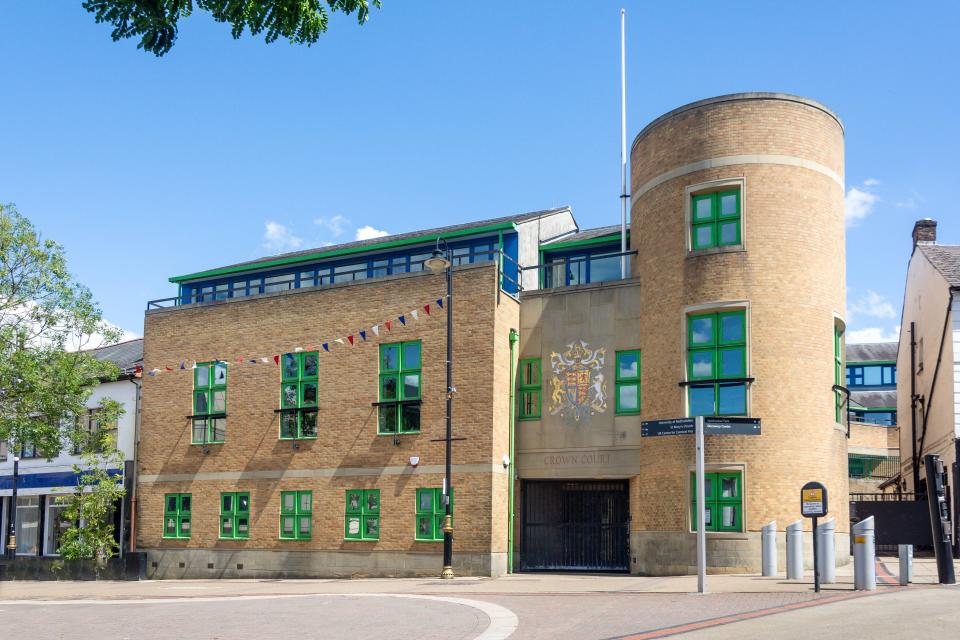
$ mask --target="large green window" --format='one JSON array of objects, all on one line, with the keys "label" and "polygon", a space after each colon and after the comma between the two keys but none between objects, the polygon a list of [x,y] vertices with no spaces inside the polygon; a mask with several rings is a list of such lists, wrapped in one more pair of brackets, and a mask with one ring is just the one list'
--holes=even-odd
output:
[{"label": "large green window", "polygon": [[741,245],[741,196],[739,188],[736,189],[692,196],[691,207],[691,249],[696,250]]},{"label": "large green window", "polygon": [[310,540],[312,530],[312,491],[282,491],[281,496],[280,523],[279,535],[280,539],[297,540]]},{"label": "large green window", "polygon": [[318,380],[319,360],[318,351],[296,352],[283,354],[281,358],[281,392],[280,439],[316,438],[318,417]]},{"label": "large green window", "polygon": [[519,404],[518,419],[523,420],[535,420],[541,417],[542,382],[541,375],[541,358],[520,359],[519,366]]},{"label": "large green window", "polygon": [[188,493],[184,494],[166,494],[164,498],[165,503],[164,510],[164,523],[163,538],[191,538],[191,510],[192,496]]},{"label": "large green window", "polygon": [[712,313],[689,315],[687,330],[687,375],[689,415],[745,415],[747,410],[746,395],[746,315],[744,309]]},{"label": "large green window", "polygon": [[639,414],[641,405],[640,378],[640,367],[641,363],[639,350],[616,351],[616,371],[615,375],[616,397],[615,415],[624,415]]},{"label": "large green window", "polygon": [[376,488],[366,490],[346,490],[345,520],[345,539],[354,540],[379,540],[380,510],[380,491]]},{"label": "large green window", "polygon": [[[443,490],[439,488],[419,488],[416,492],[416,514],[415,539],[421,541],[442,541],[444,536],[443,523],[446,511],[443,501]],[[450,498],[451,515],[452,517],[454,504],[453,499],[453,491],[451,491]]]},{"label": "large green window", "polygon": [[[735,532],[742,532],[743,490],[741,472],[729,471],[731,472],[713,472],[705,473],[705,487],[704,487],[706,531]],[[695,474],[691,473],[691,522],[693,531],[697,531],[696,486],[696,479]]]},{"label": "large green window", "polygon": [[[843,332],[839,325],[835,323],[834,338],[834,353],[835,385],[841,385],[845,382],[843,366]],[[842,423],[843,409],[843,394],[835,388],[834,393],[835,415],[835,422]]]},{"label": "large green window", "polygon": [[220,529],[220,538],[227,539],[247,539],[249,535],[249,518],[250,514],[249,493],[243,492],[227,492],[221,494]]},{"label": "large green window", "polygon": [[378,433],[383,434],[411,433],[420,431],[421,404],[422,391],[421,378],[421,341],[408,342],[384,344],[380,346],[378,409]]},{"label": "large green window", "polygon": [[196,444],[219,443],[225,442],[227,379],[227,363],[220,361],[205,363],[198,363],[194,370],[194,380],[192,430],[191,443]]}]

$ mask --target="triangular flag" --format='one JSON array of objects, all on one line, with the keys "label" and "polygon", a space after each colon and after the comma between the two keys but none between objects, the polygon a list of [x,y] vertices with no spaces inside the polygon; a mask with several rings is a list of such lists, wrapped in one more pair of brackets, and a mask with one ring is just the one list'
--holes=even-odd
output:
[{"label": "triangular flag", "polygon": [[406,324],[405,317],[404,315],[400,315],[398,318],[398,319],[402,325],[404,325]]},{"label": "triangular flag", "polygon": [[198,362],[194,361],[192,367],[192,369],[196,369],[197,367],[197,363]]},{"label": "triangular flag", "polygon": [[181,370],[185,370],[186,369],[186,365],[185,361],[181,361],[179,367]]},{"label": "triangular flag", "polygon": [[307,351],[314,351],[317,349],[316,345],[307,345],[306,348]]},{"label": "triangular flag", "polygon": [[295,347],[294,351],[297,352],[301,352],[305,350],[301,347]]},{"label": "triangular flag", "polygon": [[249,360],[249,363],[255,365],[258,363],[257,359],[254,358]]},{"label": "triangular flag", "polygon": [[261,357],[260,359],[262,363],[267,363],[269,362],[269,358],[267,357]]},{"label": "triangular flag", "polygon": [[237,363],[240,364],[242,364],[244,360],[243,357],[238,357],[237,359]]},{"label": "triangular flag", "polygon": [[278,355],[274,355],[273,358],[276,365],[279,365],[280,356]]},{"label": "triangular flag", "polygon": [[377,325],[373,325],[371,328],[371,329],[374,334],[374,335],[379,336],[379,326]]},{"label": "triangular flag", "polygon": [[366,341],[366,331],[362,330],[360,330],[359,333],[360,336],[363,341]]},{"label": "triangular flag", "polygon": [[438,298],[437,301],[436,301],[439,308],[443,308],[443,298]]},{"label": "triangular flag", "polygon": [[425,304],[423,308],[427,315],[430,315],[430,306],[429,304]]},{"label": "triangular flag", "polygon": [[417,310],[411,310],[410,313],[414,320],[418,320],[419,319]]},{"label": "triangular flag", "polygon": [[322,347],[324,350],[324,351],[328,352],[330,351],[328,343],[324,343],[323,342]]},{"label": "triangular flag", "polygon": [[354,345],[354,337],[353,335],[349,335],[347,338],[350,344],[353,345]]},{"label": "triangular flag", "polygon": [[342,345],[346,343],[344,341],[342,338],[338,338],[334,341]]},{"label": "triangular flag", "polygon": [[390,320],[386,320],[388,321],[385,321],[385,325],[388,331],[391,331],[392,329]]},{"label": "triangular flag", "polygon": [[166,366],[165,369],[167,371],[173,371],[174,369],[172,367]]},{"label": "triangular flag", "polygon": [[149,376],[154,377],[159,373],[160,373],[160,369],[155,368],[151,370],[148,373]]}]

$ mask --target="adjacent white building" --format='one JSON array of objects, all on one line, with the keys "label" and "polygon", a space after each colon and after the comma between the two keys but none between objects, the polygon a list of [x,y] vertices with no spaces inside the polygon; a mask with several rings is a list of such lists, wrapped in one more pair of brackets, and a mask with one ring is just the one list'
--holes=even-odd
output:
[{"label": "adjacent white building", "polygon": [[[57,458],[44,459],[33,445],[22,446],[19,451],[13,451],[4,443],[0,443],[0,504],[2,508],[0,535],[4,551],[7,547],[13,478],[14,456],[20,457],[17,482],[16,527],[17,554],[27,556],[58,556],[60,534],[72,524],[61,517],[63,507],[56,504],[56,496],[70,493],[78,482],[72,466],[81,462],[80,454],[68,444]],[[88,413],[80,418],[81,427],[90,430],[105,428],[97,423],[96,415],[105,397],[123,404],[124,412],[115,426],[117,445],[125,461],[124,467],[110,471],[127,476],[132,473],[139,411],[140,384],[139,373],[142,369],[143,340],[136,339],[92,351],[97,359],[113,361],[122,371],[116,381],[104,382],[95,387],[86,404]],[[130,495],[115,515],[118,536],[128,529]]]}]

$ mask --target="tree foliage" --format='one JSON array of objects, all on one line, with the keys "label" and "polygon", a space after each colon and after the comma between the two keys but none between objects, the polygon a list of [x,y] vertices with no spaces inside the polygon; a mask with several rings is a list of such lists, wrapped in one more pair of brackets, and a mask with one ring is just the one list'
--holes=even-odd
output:
[{"label": "tree foliage", "polygon": [[[177,38],[179,20],[191,15],[195,9],[208,12],[218,22],[230,24],[233,37],[237,40],[247,29],[254,36],[264,32],[266,42],[271,43],[282,37],[295,44],[313,45],[328,28],[328,13],[323,0],[84,0],[83,7],[94,15],[97,23],[108,23],[113,26],[112,37],[114,41],[139,36],[138,47],[159,57],[169,52]],[[356,13],[359,24],[365,23],[369,16],[370,5],[379,8],[382,0],[324,0],[331,13],[339,11],[348,15]]]},{"label": "tree foliage", "polygon": [[[82,415],[93,386],[103,379],[115,379],[118,371],[112,363],[99,360],[81,348],[114,343],[120,339],[120,331],[103,320],[101,312],[88,289],[74,280],[68,271],[63,248],[51,240],[41,239],[32,224],[11,205],[0,205],[0,441],[9,441],[14,452],[22,445],[33,443],[45,457],[55,457],[64,445],[77,443],[76,416]],[[106,408],[105,419],[116,409]]]},{"label": "tree foliage", "polygon": [[104,562],[114,555],[118,547],[113,535],[114,528],[111,516],[115,504],[126,493],[118,476],[109,474],[109,469],[122,468],[123,458],[111,437],[98,437],[82,456],[82,465],[73,465],[73,470],[79,479],[74,493],[57,497],[57,503],[65,507],[60,517],[76,524],[61,534],[59,553],[66,560],[94,559],[99,562]]}]

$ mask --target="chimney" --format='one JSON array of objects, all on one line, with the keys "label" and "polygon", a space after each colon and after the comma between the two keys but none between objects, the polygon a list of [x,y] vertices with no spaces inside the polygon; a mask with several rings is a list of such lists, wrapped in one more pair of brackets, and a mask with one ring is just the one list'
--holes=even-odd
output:
[{"label": "chimney", "polygon": [[914,250],[919,243],[936,243],[936,234],[937,222],[929,218],[925,218],[916,221],[912,232],[913,244]]}]

